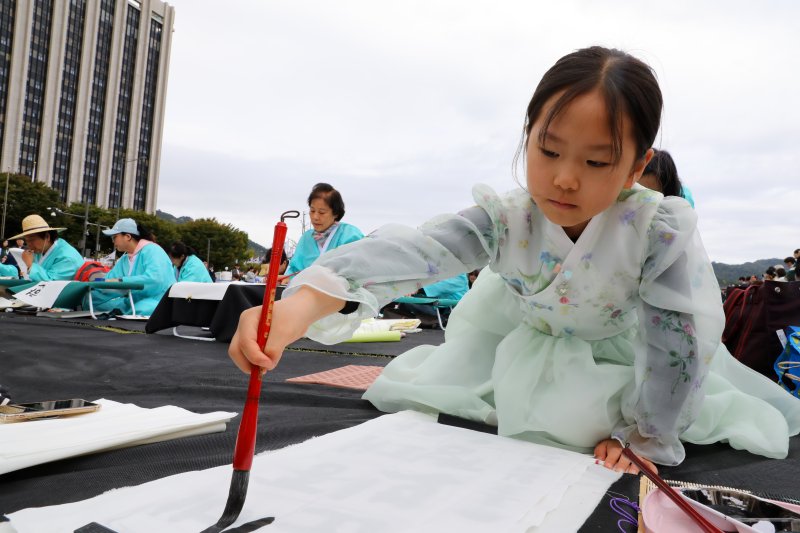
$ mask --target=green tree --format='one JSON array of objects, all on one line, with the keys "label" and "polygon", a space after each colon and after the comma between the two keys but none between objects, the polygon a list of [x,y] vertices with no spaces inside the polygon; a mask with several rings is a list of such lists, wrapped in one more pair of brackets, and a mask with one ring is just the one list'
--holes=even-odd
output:
[{"label": "green tree", "polygon": [[197,250],[199,256],[205,261],[210,246],[210,260],[209,264],[220,270],[237,262],[242,263],[248,256],[248,237],[246,232],[239,230],[231,225],[218,222],[214,217],[209,219],[199,219],[177,226],[180,232],[180,240]]},{"label": "green tree", "polygon": [[110,238],[99,232],[107,227],[111,227],[114,221],[113,216],[108,210],[90,204],[88,210],[88,223],[86,227],[86,245],[82,247],[83,242],[84,218],[87,213],[86,204],[76,203],[61,210],[62,212],[51,210],[50,225],[68,228],[60,236],[74,246],[82,253],[87,249],[89,255],[97,254],[104,255],[110,252],[113,246]]},{"label": "green tree", "polygon": [[47,207],[63,207],[58,192],[41,183],[32,183],[30,177],[22,175],[1,173],[0,178],[0,201],[4,201],[6,180],[8,177],[8,199],[5,208],[6,215],[3,238],[14,235],[20,232],[22,219],[31,214],[38,214],[52,223],[47,211]]},{"label": "green tree", "polygon": [[[247,233],[213,218],[193,220],[183,217],[170,220],[140,211],[125,209],[107,209],[95,206],[78,203],[66,206],[62,203],[58,192],[41,183],[32,183],[29,176],[8,174],[8,201],[6,206],[5,237],[19,233],[22,219],[29,214],[38,214],[45,218],[51,226],[67,228],[60,236],[82,252],[85,237],[85,249],[91,254],[106,255],[114,249],[111,239],[99,232],[108,227],[112,227],[118,218],[132,218],[152,231],[158,243],[167,250],[173,241],[181,240],[196,249],[201,258],[205,260],[209,242],[211,252],[210,263],[220,269],[238,262],[242,263],[253,254],[248,245],[249,241]],[[6,174],[0,174],[0,196],[5,194]]]}]

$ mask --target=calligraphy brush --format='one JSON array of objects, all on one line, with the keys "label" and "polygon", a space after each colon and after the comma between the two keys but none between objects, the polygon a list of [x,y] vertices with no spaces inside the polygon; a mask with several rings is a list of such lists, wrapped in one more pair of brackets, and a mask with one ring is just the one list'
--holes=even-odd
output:
[{"label": "calligraphy brush", "polygon": [[[233,523],[238,517],[243,507],[247,492],[250,471],[254,455],[260,392],[262,383],[262,368],[255,366],[251,366],[247,396],[237,436],[233,461],[233,471],[228,498],[222,515],[216,523],[201,533],[218,533]],[[272,247],[272,251],[259,323],[257,338],[258,346],[263,351],[270,331],[272,316],[272,309],[274,302],[281,257],[287,231],[284,219],[300,217],[299,211],[286,211],[281,216],[281,220],[275,225]],[[274,519],[265,518],[269,522],[261,521],[262,525],[270,524]]]},{"label": "calligraphy brush", "polygon": [[683,511],[698,524],[705,533],[723,533],[723,531],[712,524],[704,517],[675,490],[666,483],[657,473],[653,471],[626,445],[622,452],[625,456],[639,468],[641,472],[653,482],[660,489]]}]

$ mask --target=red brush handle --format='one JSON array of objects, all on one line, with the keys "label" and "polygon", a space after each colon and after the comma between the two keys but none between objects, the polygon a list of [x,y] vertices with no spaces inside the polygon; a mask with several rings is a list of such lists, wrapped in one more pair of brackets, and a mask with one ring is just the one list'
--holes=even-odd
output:
[{"label": "red brush handle", "polygon": [[[240,424],[235,447],[233,463],[233,469],[243,471],[249,471],[253,460],[255,445],[259,403],[262,381],[261,367],[251,366],[251,370],[247,396]],[[287,231],[287,225],[281,221],[275,225],[272,249],[257,336],[258,345],[263,352],[269,333],[271,324],[273,307],[283,248]]]},{"label": "red brush handle", "polygon": [[671,487],[656,473],[644,464],[640,459],[629,447],[625,447],[622,453],[632,462],[671,499],[682,510],[688,515],[702,528],[705,533],[724,533],[723,531],[712,524],[704,517],[675,490]]}]

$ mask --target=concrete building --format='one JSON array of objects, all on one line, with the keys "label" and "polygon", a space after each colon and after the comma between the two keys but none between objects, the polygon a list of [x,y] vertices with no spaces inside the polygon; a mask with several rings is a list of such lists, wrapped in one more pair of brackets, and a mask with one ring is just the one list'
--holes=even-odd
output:
[{"label": "concrete building", "polygon": [[167,79],[175,8],[159,0],[0,0],[0,171],[25,174],[56,189],[66,203],[87,202],[109,208],[123,207],[154,212],[157,194]]}]

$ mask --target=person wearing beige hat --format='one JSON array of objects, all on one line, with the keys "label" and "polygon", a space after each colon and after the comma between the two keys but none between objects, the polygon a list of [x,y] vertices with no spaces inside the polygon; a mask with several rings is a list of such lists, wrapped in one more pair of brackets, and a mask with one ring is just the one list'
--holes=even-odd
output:
[{"label": "person wearing beige hat", "polygon": [[58,238],[58,233],[66,228],[58,228],[50,227],[43,217],[34,214],[26,217],[22,220],[22,232],[10,238],[12,240],[23,238],[28,248],[22,253],[22,260],[26,265],[29,279],[34,282],[57,280],[72,280],[76,273],[85,261],[78,251],[63,239]]}]

